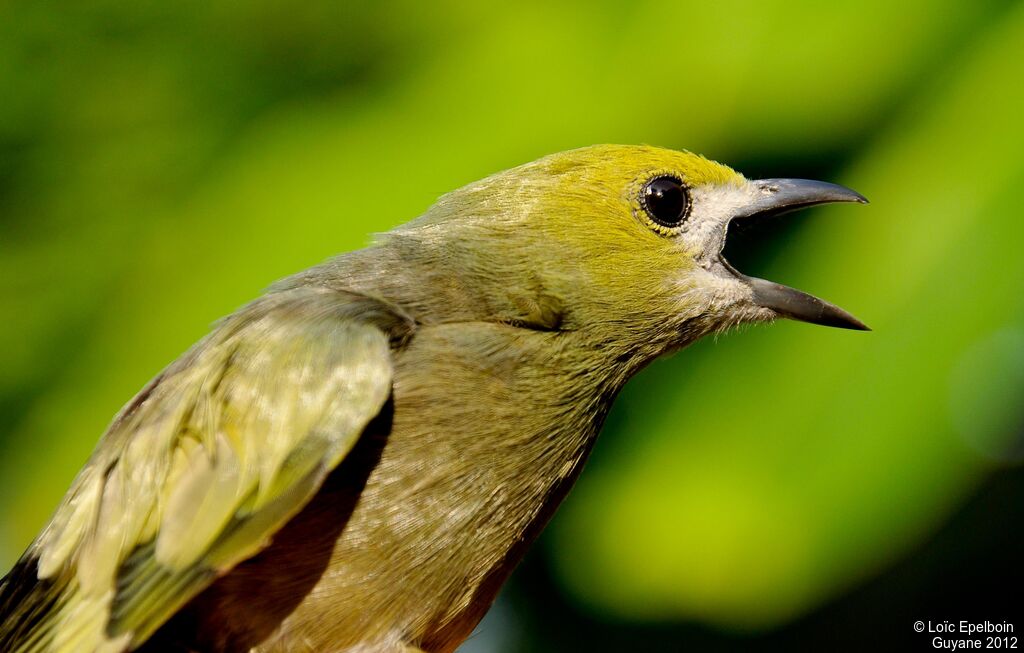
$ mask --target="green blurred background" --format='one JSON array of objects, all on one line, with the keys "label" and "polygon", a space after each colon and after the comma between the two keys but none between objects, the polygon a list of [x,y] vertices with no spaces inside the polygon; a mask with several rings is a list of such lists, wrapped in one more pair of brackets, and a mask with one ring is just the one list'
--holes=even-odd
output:
[{"label": "green blurred background", "polygon": [[798,286],[842,304],[876,329],[867,335],[786,322],[704,342],[647,370],[625,390],[579,484],[464,651],[857,650],[899,643],[924,651],[929,639],[911,632],[914,619],[1019,619],[1024,492],[1024,259],[1024,120],[1024,4],[940,1],[527,3],[488,6],[469,2],[100,2],[8,2],[0,6],[0,566],[8,567],[42,526],[110,418],[146,381],[226,314],[278,278],[368,242],[370,235],[417,216],[440,194],[484,175],[563,149],[601,142],[647,143],[698,151],[754,176],[811,177],[846,183],[871,198],[871,206],[821,208],[730,237],[728,256],[743,271]]}]

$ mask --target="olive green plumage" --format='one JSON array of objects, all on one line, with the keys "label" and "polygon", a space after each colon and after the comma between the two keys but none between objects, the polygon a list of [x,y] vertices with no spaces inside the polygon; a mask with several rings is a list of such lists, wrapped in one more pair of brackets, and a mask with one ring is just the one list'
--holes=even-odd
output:
[{"label": "olive green plumage", "polygon": [[843,326],[862,327],[845,312],[801,293],[741,275],[719,257],[728,221],[753,213],[860,197],[836,186],[756,182],[693,154],[644,147],[597,146],[551,156],[485,179],[442,197],[425,215],[382,236],[374,246],[336,258],[277,284],[264,296],[217,324],[212,333],[154,379],[116,418],[48,525],[0,586],[0,649],[14,653],[118,653],[124,651],[453,651],[482,617],[500,586],[574,481],[617,391],[644,364],[711,331],[781,315]]}]

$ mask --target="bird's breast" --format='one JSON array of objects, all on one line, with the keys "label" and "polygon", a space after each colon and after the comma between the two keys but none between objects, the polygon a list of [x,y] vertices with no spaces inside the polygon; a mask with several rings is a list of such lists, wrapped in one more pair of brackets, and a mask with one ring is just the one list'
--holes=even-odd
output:
[{"label": "bird's breast", "polygon": [[281,592],[292,592],[301,584],[302,597],[258,648],[264,651],[294,650],[294,641],[317,642],[321,650],[396,639],[419,644],[429,651],[453,651],[484,614],[504,580],[554,511],[579,471],[613,395],[597,362],[577,355],[556,334],[482,323],[423,327],[395,356],[394,393],[389,405],[307,509],[285,527],[250,577],[283,573],[293,579]]}]

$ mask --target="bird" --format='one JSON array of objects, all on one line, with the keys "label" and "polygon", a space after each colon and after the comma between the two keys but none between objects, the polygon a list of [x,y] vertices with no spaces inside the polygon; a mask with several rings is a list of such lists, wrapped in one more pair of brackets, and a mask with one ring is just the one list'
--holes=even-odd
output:
[{"label": "bird", "polygon": [[786,178],[754,180],[698,154],[649,146],[595,145],[558,153],[497,173],[444,195],[420,216],[377,237],[370,246],[338,256],[272,285],[266,293],[215,324],[210,333],[162,371],[118,412],[50,520],[0,584],[0,649],[8,653],[229,653],[238,652],[451,653],[467,638],[578,477],[616,395],[633,375],[655,359],[678,351],[705,335],[780,318],[857,330],[868,328],[849,312],[804,292],[738,272],[722,255],[730,225],[829,202],[867,203],[863,196],[836,183]]}]

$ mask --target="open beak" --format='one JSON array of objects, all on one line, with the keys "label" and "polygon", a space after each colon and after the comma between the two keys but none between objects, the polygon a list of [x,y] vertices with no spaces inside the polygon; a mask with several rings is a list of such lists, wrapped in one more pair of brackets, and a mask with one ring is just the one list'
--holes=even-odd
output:
[{"label": "open beak", "polygon": [[[797,179],[766,179],[750,182],[759,190],[757,198],[746,206],[734,219],[754,219],[783,213],[820,204],[839,202],[867,203],[867,199],[858,193],[842,186],[825,182]],[[776,283],[744,275],[736,270],[723,259],[724,265],[751,288],[753,301],[762,307],[772,310],[782,317],[821,325],[858,330],[870,330],[866,325],[845,310],[804,292]]]}]

